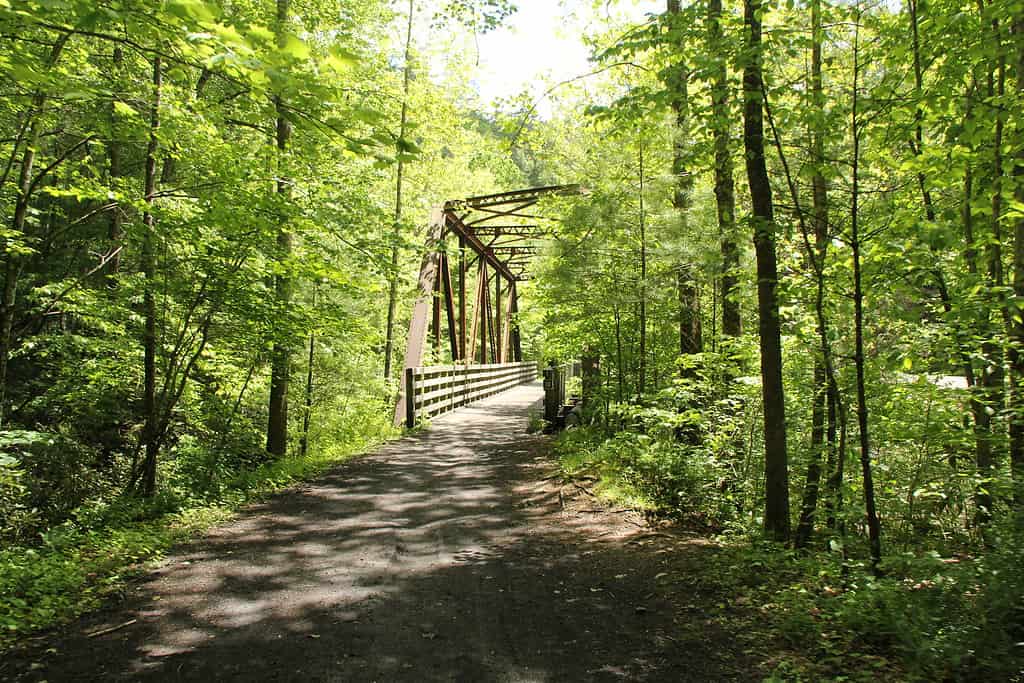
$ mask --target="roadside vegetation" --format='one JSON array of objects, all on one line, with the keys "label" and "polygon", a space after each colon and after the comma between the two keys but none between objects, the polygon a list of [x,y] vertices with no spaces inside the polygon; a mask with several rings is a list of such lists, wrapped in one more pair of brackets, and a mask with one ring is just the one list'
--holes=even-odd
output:
[{"label": "roadside vegetation", "polygon": [[[447,200],[524,187],[579,184],[583,192],[551,195],[505,228],[537,223],[545,238],[523,245],[530,265],[515,318],[527,358],[558,362],[585,357],[601,367],[588,386],[582,425],[558,437],[557,450],[565,475],[592,484],[598,494],[718,539],[721,563],[706,570],[723,593],[757,606],[779,679],[1024,680],[1024,116],[1024,37],[1019,2],[884,2],[667,0],[641,22],[627,21],[607,2],[565,3],[593,56],[592,72],[502,101],[482,104],[471,81],[478,42],[516,11],[507,0],[239,0],[0,0],[0,647],[87,609],[175,541],[219,521],[241,505],[388,438],[429,209]],[[489,299],[485,268],[461,275]],[[445,364],[445,347],[434,343],[425,357]]]}]

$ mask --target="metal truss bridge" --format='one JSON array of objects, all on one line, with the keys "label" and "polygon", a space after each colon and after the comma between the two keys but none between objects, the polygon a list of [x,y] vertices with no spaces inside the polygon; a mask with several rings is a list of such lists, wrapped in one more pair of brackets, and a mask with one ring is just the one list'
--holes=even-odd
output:
[{"label": "metal truss bridge", "polygon": [[[418,415],[434,415],[535,378],[523,364],[518,318],[519,298],[517,283],[530,279],[529,265],[539,250],[539,242],[549,234],[534,206],[545,196],[569,196],[582,193],[579,185],[560,185],[520,190],[450,201],[432,211],[418,282],[418,293],[411,317],[404,363],[403,389],[395,413],[395,423],[413,424]],[[450,361],[450,366],[431,366],[428,373],[423,365],[428,337],[432,338],[436,361]]]}]

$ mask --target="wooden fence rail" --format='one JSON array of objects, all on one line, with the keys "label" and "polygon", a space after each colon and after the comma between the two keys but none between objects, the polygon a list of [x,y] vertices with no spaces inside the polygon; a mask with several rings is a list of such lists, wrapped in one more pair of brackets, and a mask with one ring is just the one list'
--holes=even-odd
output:
[{"label": "wooden fence rail", "polygon": [[434,366],[405,368],[405,422],[408,427],[414,427],[418,417],[432,417],[507,390],[513,387],[536,379],[538,371],[536,362]]}]

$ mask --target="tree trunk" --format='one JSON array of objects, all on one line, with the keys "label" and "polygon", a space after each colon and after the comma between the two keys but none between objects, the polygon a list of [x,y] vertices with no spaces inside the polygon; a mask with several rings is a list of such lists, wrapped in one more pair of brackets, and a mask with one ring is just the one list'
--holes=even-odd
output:
[{"label": "tree trunk", "polygon": [[[277,338],[274,343],[271,355],[271,378],[267,438],[267,452],[281,457],[286,453],[288,437],[288,396],[291,354],[289,341]],[[276,145],[278,153],[277,178],[275,191],[283,203],[290,198],[290,181],[285,175],[287,162],[285,158],[291,135],[291,127],[286,117],[286,107],[281,95],[275,95],[274,100],[276,112]],[[277,258],[284,266],[285,271],[291,266],[287,262],[292,252],[292,237],[286,216],[282,215],[277,238]],[[292,289],[291,277],[287,272],[283,272],[275,277],[275,296],[279,311],[285,311],[290,304]],[[279,45],[284,45],[290,0],[277,0],[277,38]]]},{"label": "tree trunk", "polygon": [[772,192],[766,166],[764,143],[761,22],[760,15],[762,7],[760,0],[744,0],[744,18],[747,35],[747,60],[743,76],[745,101],[744,114],[744,142],[746,154],[746,167],[752,203],[758,287],[759,327],[764,421],[763,425],[765,452],[765,511],[764,524],[766,533],[775,540],[787,541],[790,533],[788,468],[782,364],[781,331],[777,290],[778,281]]},{"label": "tree trunk", "polygon": [[[123,176],[122,162],[122,141],[120,135],[120,119],[115,104],[120,100],[116,91],[121,82],[120,77],[123,69],[124,55],[123,50],[120,46],[116,46],[113,52],[112,79],[115,86],[115,93],[111,100],[110,120],[111,132],[108,148],[109,179],[112,186]],[[111,249],[117,249],[123,242],[123,226],[124,208],[118,204],[113,207],[110,213],[108,236],[110,243]],[[115,285],[120,268],[122,254],[119,250],[110,260],[106,269],[107,285],[111,287]]]},{"label": "tree trunk", "polygon": [[833,531],[836,527],[836,516],[841,507],[845,452],[837,438],[841,423],[841,429],[845,432],[846,427],[845,420],[842,416],[838,394],[830,383],[826,398],[827,412],[827,432],[826,471],[828,475],[826,482],[826,493],[824,504],[826,515],[826,527]]},{"label": "tree trunk", "polygon": [[876,507],[870,452],[869,428],[865,373],[863,295],[861,256],[861,244],[859,226],[859,167],[861,127],[858,119],[860,62],[859,57],[859,33],[861,12],[858,4],[853,49],[853,77],[851,121],[853,147],[850,228],[854,278],[854,317],[855,339],[854,359],[856,372],[857,413],[859,433],[859,441],[865,503],[872,563],[877,573],[881,555],[881,532]]},{"label": "tree trunk", "polygon": [[[391,268],[385,336],[384,379],[390,381],[392,370],[394,342],[394,331],[398,292],[400,255],[398,243],[400,235],[403,205],[404,161],[402,157],[404,152],[399,148],[396,173],[394,227],[393,241],[391,253]],[[414,0],[408,0],[408,16],[404,58],[403,95],[400,118],[399,140],[404,140],[408,124],[408,101],[412,68],[411,61],[411,47],[414,16]]]},{"label": "tree trunk", "polygon": [[[1004,408],[1005,398],[1003,360],[1003,348],[990,336],[983,346],[983,355],[986,360],[986,365],[982,373],[982,402],[987,423],[985,433],[988,442],[976,453],[976,465],[981,481],[977,490],[975,499],[979,523],[986,523],[990,517],[992,508],[991,479],[993,472],[991,412],[999,412]],[[996,120],[994,129],[993,146],[991,196],[991,237],[987,242],[986,250],[989,293],[988,298],[991,308],[999,310],[1003,326],[1008,331],[1010,316],[1004,292],[1004,281],[1002,243],[1002,203],[1003,167],[1002,150],[1004,135],[1005,113],[996,107]],[[994,71],[990,69],[988,77],[988,97],[1002,99],[1005,93],[1006,61],[1002,48],[1001,31],[998,20],[992,20],[993,39],[1000,48]],[[984,15],[982,6],[980,14]]]},{"label": "tree trunk", "polygon": [[[700,354],[703,350],[702,323],[700,309],[699,289],[693,278],[691,269],[685,265],[678,265],[677,270],[677,285],[679,302],[680,318],[679,330],[680,342],[679,350],[682,355]],[[684,371],[684,375],[692,374]]]},{"label": "tree trunk", "polygon": [[622,403],[624,395],[624,379],[623,350],[621,332],[621,315],[617,303],[614,308],[615,339],[616,345],[616,363],[617,385],[617,402]]},{"label": "tree trunk", "polygon": [[646,295],[647,277],[647,260],[646,221],[644,201],[645,182],[644,177],[644,152],[642,134],[639,143],[639,220],[640,242],[640,264],[641,268],[639,292],[639,357],[638,380],[638,394],[641,399],[645,392],[646,373],[647,365],[646,359],[647,337]]},{"label": "tree trunk", "polygon": [[306,457],[308,450],[308,445],[313,399],[314,380],[315,340],[315,333],[311,332],[309,336],[308,345],[307,372],[306,379],[302,434],[300,442],[300,452],[301,456]]},{"label": "tree trunk", "polygon": [[[666,81],[671,97],[671,106],[675,116],[675,129],[673,137],[673,156],[672,169],[675,182],[673,204],[680,217],[680,232],[685,238],[689,221],[694,183],[694,177],[689,168],[691,156],[689,149],[690,125],[688,91],[690,74],[687,65],[681,60],[670,68]],[[676,266],[679,312],[679,353],[684,356],[701,353],[703,349],[700,310],[700,291],[694,280],[692,269],[686,263],[680,262]],[[676,19],[680,12],[680,0],[667,0],[667,12]],[[681,44],[678,51],[682,54],[685,46]],[[688,374],[684,369],[684,376]]]},{"label": "tree trunk", "polygon": [[[26,131],[23,155],[19,170],[18,189],[11,226],[15,235],[23,235],[34,186],[33,177],[36,155],[40,134],[40,121],[47,102],[47,94],[39,89],[33,96],[31,104],[26,114]],[[23,265],[22,256],[8,252],[3,255],[3,287],[0,293],[0,425],[3,424],[7,390],[7,371],[11,351],[18,283]],[[56,65],[71,34],[66,32],[58,38],[51,49],[46,62],[46,70]]]},{"label": "tree trunk", "polygon": [[[1013,502],[1018,509],[1024,507],[1024,318],[1018,305],[1012,316],[1010,347],[1011,393],[1010,414],[1010,446],[1011,466],[1014,485]],[[1014,222],[1013,292],[1016,302],[1024,301],[1024,215],[1018,215]],[[1016,49],[1016,85],[1018,97],[1024,96],[1024,16],[1018,13],[1013,22],[1014,45]],[[1024,138],[1018,129],[1017,150],[1015,154],[1013,174],[1015,183],[1014,199],[1019,204],[1024,204]]]},{"label": "tree trunk", "polygon": [[143,238],[141,250],[141,264],[145,282],[143,307],[144,325],[143,339],[144,355],[144,387],[143,408],[144,418],[143,437],[145,453],[141,473],[141,491],[144,496],[152,496],[155,492],[158,449],[159,413],[156,397],[157,312],[155,293],[156,262],[155,221],[152,207],[154,202],[157,182],[157,155],[159,147],[160,109],[162,82],[162,59],[158,56],[153,59],[153,92],[150,122],[150,132],[145,165],[144,191],[146,208],[143,217]]},{"label": "tree trunk", "polygon": [[736,298],[738,281],[739,251],[735,236],[735,205],[733,167],[730,145],[730,116],[728,100],[729,90],[721,26],[722,0],[708,0],[708,41],[709,53],[713,59],[711,91],[712,109],[711,125],[714,151],[714,185],[722,264],[720,283],[722,302],[722,335],[738,338],[742,330],[740,308]]},{"label": "tree trunk", "polygon": [[[826,462],[834,464],[835,428],[835,406],[832,397],[838,398],[825,313],[825,282],[824,271],[829,240],[827,186],[822,170],[825,164],[822,123],[816,122],[811,128],[811,151],[814,168],[812,179],[812,220],[815,240],[813,250],[805,234],[805,247],[816,278],[815,311],[819,350],[814,363],[814,394],[812,410],[811,457],[808,465],[799,521],[794,540],[794,546],[799,549],[807,546],[813,532],[820,488],[822,453],[827,448]],[[817,116],[823,117],[825,112],[822,82],[822,45],[821,0],[813,0],[811,7],[812,33],[811,77],[810,90],[813,110]]]},{"label": "tree trunk", "polygon": [[[983,526],[989,521],[992,505],[992,499],[990,494],[992,467],[992,414],[990,410],[990,402],[993,397],[992,375],[994,374],[987,361],[981,365],[981,381],[976,385],[970,386],[970,407],[973,420],[973,430],[975,442],[975,463],[980,481],[976,484],[974,500],[976,510],[975,522]],[[964,176],[964,191],[962,216],[965,246],[964,259],[970,274],[976,277],[978,273],[972,205],[974,192],[972,167],[968,162]],[[986,309],[978,322],[978,333],[986,338],[981,345],[983,355],[987,360],[998,354],[991,338],[990,312]],[[987,285],[991,290],[992,284],[990,277]]]}]

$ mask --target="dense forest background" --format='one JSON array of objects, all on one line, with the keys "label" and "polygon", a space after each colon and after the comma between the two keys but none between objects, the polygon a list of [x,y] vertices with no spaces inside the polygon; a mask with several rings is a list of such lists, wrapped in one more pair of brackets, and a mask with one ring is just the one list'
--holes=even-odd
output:
[{"label": "dense forest background", "polygon": [[4,208],[0,336],[0,644],[70,616],[117,588],[125,570],[248,500],[388,438],[424,223],[431,207],[447,199],[532,186],[580,182],[586,194],[546,200],[551,233],[521,295],[524,345],[535,360],[600,357],[602,386],[582,425],[555,443],[566,476],[595,476],[600,494],[718,535],[729,549],[722,575],[744,599],[763,601],[779,635],[802,653],[806,676],[840,675],[852,655],[891,664],[908,677],[970,679],[1020,677],[1024,628],[1024,552],[1019,509],[1024,496],[1024,178],[1024,13],[1011,1],[801,2],[669,2],[640,25],[628,23],[602,3],[584,3],[594,71],[549,87],[541,105],[531,93],[495,104],[481,104],[469,80],[476,42],[516,9],[502,0],[427,2],[0,0],[0,202]]}]

